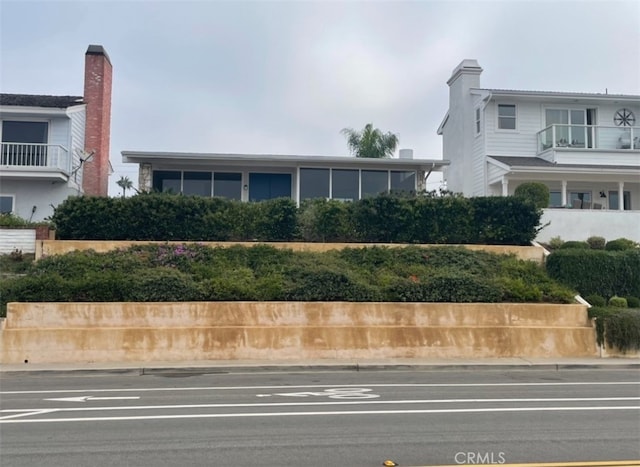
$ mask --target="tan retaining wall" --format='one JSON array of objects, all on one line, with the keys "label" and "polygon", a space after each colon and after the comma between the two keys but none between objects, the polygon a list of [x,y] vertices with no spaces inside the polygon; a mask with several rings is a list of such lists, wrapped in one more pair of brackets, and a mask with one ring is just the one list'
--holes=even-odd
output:
[{"label": "tan retaining wall", "polygon": [[[213,247],[221,246],[225,247],[237,245],[252,246],[259,244],[271,245],[277,248],[284,248],[296,251],[312,251],[319,252],[347,248],[357,248],[374,246],[395,248],[409,246],[405,244],[335,243],[278,242],[160,242],[138,241],[97,241],[65,240],[43,240],[36,242],[36,260],[44,256],[64,254],[72,251],[92,249],[97,252],[105,252],[140,244],[173,244],[196,243]],[[500,254],[514,254],[521,259],[532,260],[541,263],[544,259],[544,248],[536,246],[486,245],[448,245],[452,246],[462,246],[471,250],[480,250]],[[434,247],[446,245],[416,245],[423,247]]]},{"label": "tan retaining wall", "polygon": [[586,306],[580,305],[523,304],[378,303],[310,302],[175,302],[171,303],[10,303],[0,336],[0,362],[6,364],[28,362],[37,363],[55,362],[66,363],[96,362],[205,360],[227,359],[288,360],[338,358],[400,358],[423,357],[454,358],[499,357],[594,357],[598,355],[594,330],[587,318]]}]

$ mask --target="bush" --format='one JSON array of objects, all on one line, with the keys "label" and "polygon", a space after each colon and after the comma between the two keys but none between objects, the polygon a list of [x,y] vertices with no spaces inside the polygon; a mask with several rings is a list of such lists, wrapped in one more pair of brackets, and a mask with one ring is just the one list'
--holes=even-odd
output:
[{"label": "bush", "polygon": [[590,237],[586,240],[592,250],[593,249],[601,250],[605,249],[606,241],[604,237],[595,236],[591,236],[593,237]]},{"label": "bush", "polygon": [[590,244],[584,241],[565,241],[560,247],[560,249],[591,249]]},{"label": "bush", "polygon": [[514,193],[515,196],[523,198],[531,202],[539,209],[543,209],[549,207],[550,197],[550,193],[548,188],[545,184],[538,182],[526,182],[517,186]]},{"label": "bush", "polygon": [[576,290],[583,296],[595,294],[605,297],[610,297],[614,295],[625,296],[629,295],[640,296],[640,250],[613,251],[572,249],[563,249],[552,252],[546,259],[546,270],[550,277]]},{"label": "bush", "polygon": [[621,251],[633,249],[637,248],[637,243],[631,240],[624,238],[619,238],[606,243],[605,248],[608,251]]},{"label": "bush", "polygon": [[589,304],[595,307],[605,307],[607,302],[605,298],[599,295],[595,294],[588,295],[585,299]]},{"label": "bush", "polygon": [[557,250],[555,249],[560,249],[564,243],[564,240],[561,239],[561,237],[557,236],[552,238],[549,241],[549,247],[552,249]]},{"label": "bush", "polygon": [[626,297],[627,303],[629,308],[640,308],[640,298],[633,296],[628,296]]},{"label": "bush", "polygon": [[636,310],[621,310],[618,308],[598,308],[594,307],[589,309],[589,318],[596,318],[597,345],[606,346],[617,349],[624,353],[631,350],[640,350],[640,311]]},{"label": "bush", "polygon": [[621,308],[627,308],[628,306],[627,300],[622,297],[614,296],[609,299],[608,304],[610,307]]}]

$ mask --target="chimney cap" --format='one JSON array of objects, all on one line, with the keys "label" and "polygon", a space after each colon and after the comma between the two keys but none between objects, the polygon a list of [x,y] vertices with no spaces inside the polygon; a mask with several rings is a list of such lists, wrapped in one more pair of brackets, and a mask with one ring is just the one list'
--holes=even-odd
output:
[{"label": "chimney cap", "polygon": [[111,64],[111,61],[106,51],[102,45],[89,45],[89,46],[85,55],[101,55],[105,57],[107,61]]},{"label": "chimney cap", "polygon": [[467,74],[480,75],[483,70],[476,59],[464,59],[453,69],[452,74],[447,83],[449,85],[458,77],[462,74]]}]

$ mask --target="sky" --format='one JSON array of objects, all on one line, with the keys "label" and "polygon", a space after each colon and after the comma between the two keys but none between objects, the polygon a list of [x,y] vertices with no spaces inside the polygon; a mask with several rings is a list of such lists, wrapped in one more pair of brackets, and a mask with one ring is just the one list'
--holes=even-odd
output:
[{"label": "sky", "polygon": [[[137,165],[122,163],[122,150],[349,156],[342,128],[362,129],[367,123],[399,137],[400,147],[413,149],[415,158],[442,159],[442,142],[436,131],[448,109],[448,77],[462,59],[477,59],[482,68],[481,86],[486,88],[632,94],[640,94],[640,0],[422,1],[244,1],[150,1],[60,1],[0,0],[0,90],[4,93],[83,95],[84,55],[89,44],[103,45],[113,64],[111,159],[114,169],[109,190],[111,196],[120,193],[115,181],[125,175],[137,184]],[[430,177],[427,189],[438,189],[441,179]]]}]

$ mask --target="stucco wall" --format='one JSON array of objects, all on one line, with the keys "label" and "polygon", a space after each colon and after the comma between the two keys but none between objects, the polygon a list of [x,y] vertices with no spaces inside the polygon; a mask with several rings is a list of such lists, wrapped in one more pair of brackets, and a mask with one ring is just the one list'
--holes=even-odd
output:
[{"label": "stucco wall", "polygon": [[454,358],[506,357],[574,357],[597,356],[594,330],[587,318],[586,306],[580,305],[525,304],[378,303],[315,302],[176,302],[166,303],[10,303],[0,336],[1,363],[14,363],[146,361],[214,360],[223,359],[292,360],[334,358],[400,358],[423,357]]},{"label": "stucco wall", "polygon": [[[63,254],[73,251],[92,249],[97,252],[105,252],[138,244],[177,244],[186,242],[159,242],[137,241],[91,241],[69,240],[46,240],[37,242],[36,249],[36,260],[44,256]],[[276,242],[192,242],[213,247],[220,246],[229,246],[238,245],[253,246],[257,244],[264,244],[273,246],[277,248],[285,248],[297,251],[313,251],[318,252],[349,248],[355,248],[381,246],[393,248],[406,247],[406,244],[335,243]],[[453,245],[462,246],[471,250],[480,250],[500,254],[514,254],[522,259],[542,262],[544,258],[544,248],[533,246],[471,245]],[[424,247],[434,247],[446,245],[418,245]]]},{"label": "stucco wall", "polygon": [[585,240],[592,236],[598,236],[603,237],[607,240],[613,240],[619,238],[626,238],[640,243],[640,211],[587,210],[583,209],[545,209],[541,221],[542,226],[549,223],[536,237],[536,241],[544,243],[555,237],[560,237],[563,241],[576,240]]}]

